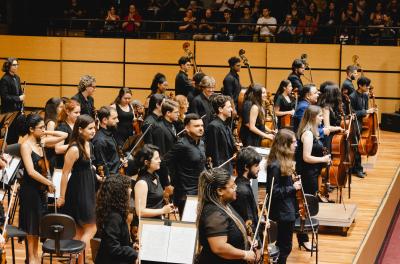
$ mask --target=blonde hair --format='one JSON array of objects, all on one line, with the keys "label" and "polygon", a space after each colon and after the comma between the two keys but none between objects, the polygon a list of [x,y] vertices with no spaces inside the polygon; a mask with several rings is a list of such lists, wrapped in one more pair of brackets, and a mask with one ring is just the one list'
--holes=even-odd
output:
[{"label": "blonde hair", "polygon": [[321,107],[314,105],[310,105],[306,110],[300,123],[299,126],[297,133],[297,139],[301,139],[302,134],[306,131],[310,130],[313,134],[315,138],[319,138],[318,125],[316,122],[316,118],[322,111]]},{"label": "blonde hair", "polygon": [[83,92],[85,91],[87,87],[89,87],[94,83],[92,82],[96,82],[96,78],[90,75],[85,75],[81,77],[78,86],[78,90],[79,92]]},{"label": "blonde hair", "polygon": [[213,77],[209,76],[204,76],[201,80],[199,84],[199,87],[203,88],[202,89],[210,87],[214,87],[216,83],[215,79]]},{"label": "blonde hair", "polygon": [[295,137],[295,133],[293,131],[286,129],[282,129],[278,131],[275,137],[271,147],[270,153],[268,157],[267,164],[269,165],[276,160],[280,163],[281,176],[291,175],[293,171],[294,166],[294,162],[293,158],[295,153],[290,149],[292,142]]}]

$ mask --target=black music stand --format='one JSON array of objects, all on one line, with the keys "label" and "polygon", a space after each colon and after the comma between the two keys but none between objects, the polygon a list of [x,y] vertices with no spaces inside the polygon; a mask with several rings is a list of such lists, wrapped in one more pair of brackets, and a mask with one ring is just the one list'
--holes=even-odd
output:
[{"label": "black music stand", "polygon": [[21,130],[23,125],[25,121],[25,116],[20,112],[12,112],[8,113],[2,114],[0,116],[0,120],[1,136],[4,137],[5,132],[4,125],[8,120],[8,126],[9,130],[8,131],[7,142],[8,144],[12,144],[17,143],[19,134],[19,130]]}]

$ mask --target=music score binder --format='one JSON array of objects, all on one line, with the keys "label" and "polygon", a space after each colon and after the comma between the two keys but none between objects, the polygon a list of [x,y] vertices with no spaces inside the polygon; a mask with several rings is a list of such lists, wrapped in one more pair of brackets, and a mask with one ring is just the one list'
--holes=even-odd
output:
[{"label": "music score binder", "polygon": [[187,195],[187,197],[181,220],[187,222],[195,223],[197,219],[197,212],[198,200],[198,196],[194,195]]},{"label": "music score binder", "polygon": [[171,263],[190,264],[194,263],[194,259],[197,239],[197,229],[195,223],[181,222],[157,219],[150,219],[142,218],[139,227],[140,245],[139,256],[142,263]]},{"label": "music score binder", "polygon": [[2,170],[0,172],[0,181],[5,184],[10,185],[13,181],[19,168],[22,163],[21,159],[20,157],[12,156],[11,155],[11,160],[8,161],[8,166]]}]

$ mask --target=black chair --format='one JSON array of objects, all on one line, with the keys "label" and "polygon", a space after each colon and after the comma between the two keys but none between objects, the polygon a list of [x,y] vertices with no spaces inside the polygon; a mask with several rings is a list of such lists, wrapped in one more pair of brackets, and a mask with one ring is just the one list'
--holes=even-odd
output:
[{"label": "black chair", "polygon": [[19,239],[17,240],[24,240],[25,244],[26,258],[26,263],[29,263],[28,246],[27,233],[21,230],[14,226],[8,225],[7,226],[7,237],[12,240],[11,241],[12,259],[12,263],[15,264],[15,250],[14,239],[17,238]]},{"label": "black chair", "polygon": [[75,222],[73,218],[67,215],[63,214],[48,214],[43,217],[40,224],[40,237],[46,239],[42,246],[42,251],[43,251],[41,260],[42,264],[46,253],[49,254],[50,259],[50,263],[52,263],[53,253],[59,258],[67,258],[62,255],[67,254],[70,256],[68,257],[71,262],[72,255],[76,255],[75,256],[76,263],[78,263],[78,257],[80,253],[84,252],[86,246],[84,242],[77,240],[72,239],[76,233],[76,227]]},{"label": "black chair", "polygon": [[277,223],[273,221],[270,220],[269,237],[268,245],[269,261],[271,263],[277,263],[278,258],[280,253],[279,249],[276,245],[277,237]]},{"label": "black chair", "polygon": [[[305,194],[305,198],[307,202],[310,216],[310,218],[305,219],[303,226],[300,218],[297,218],[295,222],[294,232],[299,233],[311,233],[312,235],[312,242],[311,244],[313,248],[314,246],[314,239],[315,239],[316,262],[318,263],[318,236],[319,220],[313,217],[314,216],[318,214],[319,210],[319,202],[317,197],[309,194]],[[314,250],[311,250],[311,256],[313,256],[313,254]],[[315,233],[315,237],[314,238],[314,233]]]}]

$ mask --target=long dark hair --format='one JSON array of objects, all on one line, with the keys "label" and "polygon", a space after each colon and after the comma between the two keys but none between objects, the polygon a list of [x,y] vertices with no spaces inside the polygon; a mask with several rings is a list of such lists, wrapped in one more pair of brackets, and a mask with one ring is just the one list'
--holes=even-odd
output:
[{"label": "long dark hair", "polygon": [[342,103],[342,98],[340,90],[338,86],[336,85],[327,85],[323,90],[323,92],[319,95],[317,104],[321,107],[330,107],[337,110]]},{"label": "long dark hair", "polygon": [[146,160],[149,161],[153,158],[155,152],[158,151],[159,153],[159,149],[158,147],[151,144],[145,144],[136,154],[134,160],[136,166],[139,170],[138,174],[139,176],[143,175],[147,172],[148,166],[146,166],[145,162]]},{"label": "long dark hair", "polygon": [[25,120],[22,133],[21,132],[21,136],[26,136],[24,135],[30,134],[30,128],[34,128],[33,129],[44,119],[38,114],[36,113],[32,113],[28,115]]},{"label": "long dark hair", "polygon": [[120,104],[122,97],[126,94],[131,94],[132,96],[132,91],[128,88],[126,87],[124,87],[120,89],[119,92],[118,96],[115,99],[113,103],[116,104]]},{"label": "long dark hair", "polygon": [[252,105],[256,105],[257,106],[259,110],[258,113],[258,117],[262,120],[264,120],[264,115],[262,97],[262,89],[264,88],[263,86],[259,84],[256,84],[252,87],[251,87],[246,91],[245,96],[245,100],[251,101],[252,103]]},{"label": "long dark hair", "polygon": [[150,96],[149,105],[147,114],[151,114],[154,110],[156,108],[157,104],[159,104],[166,98],[165,95],[161,94],[154,94]]},{"label": "long dark hair", "polygon": [[275,103],[279,95],[283,94],[284,91],[290,83],[290,81],[286,79],[281,81],[279,86],[274,97],[274,103]]},{"label": "long dark hair", "polygon": [[166,77],[165,75],[161,73],[157,73],[154,77],[152,81],[150,89],[151,89],[151,95],[157,93],[158,89],[158,85],[164,83],[166,81]]},{"label": "long dark hair", "polygon": [[52,97],[46,102],[45,109],[45,116],[44,118],[46,125],[48,121],[52,121],[56,123],[57,123],[57,119],[58,115],[57,113],[57,109],[62,102],[63,102],[60,98],[56,97]]},{"label": "long dark hair", "polygon": [[6,73],[8,73],[9,72],[13,62],[16,61],[18,62],[18,59],[17,58],[9,57],[11,58],[7,58],[5,62],[3,64],[2,71]]},{"label": "long dark hair", "polygon": [[85,141],[81,136],[79,132],[79,128],[84,129],[90,125],[92,123],[94,123],[94,119],[90,116],[85,114],[86,115],[80,115],[77,119],[74,125],[74,127],[71,136],[69,145],[68,149],[69,148],[74,144],[76,144],[80,153],[82,153],[85,159],[90,159],[85,150]]},{"label": "long dark hair", "polygon": [[126,221],[128,216],[129,210],[129,199],[128,190],[130,186],[131,181],[129,177],[117,174],[118,175],[112,175],[105,180],[102,184],[97,195],[96,204],[96,219],[97,229],[101,234],[103,231],[104,223],[110,216],[110,214],[114,212],[119,214],[122,218],[122,219]]}]

